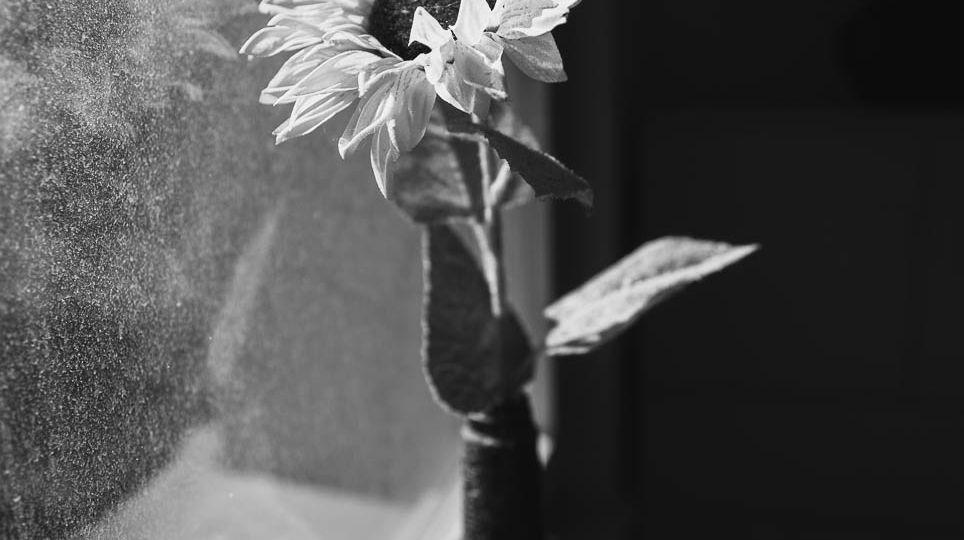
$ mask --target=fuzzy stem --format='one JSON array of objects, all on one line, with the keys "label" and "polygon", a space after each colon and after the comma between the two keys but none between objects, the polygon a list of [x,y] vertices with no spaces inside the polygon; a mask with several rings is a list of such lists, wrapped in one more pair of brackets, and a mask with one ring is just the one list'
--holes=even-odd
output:
[{"label": "fuzzy stem", "polygon": [[[505,276],[502,254],[502,224],[501,215],[497,202],[494,198],[492,189],[495,179],[492,174],[492,157],[490,148],[485,141],[479,141],[479,162],[482,181],[483,214],[473,227],[480,249],[484,274],[489,286],[492,313],[497,317],[501,317],[505,310],[506,299]],[[480,117],[473,115],[473,121],[480,123],[484,122]]]},{"label": "fuzzy stem", "polygon": [[533,420],[528,397],[522,392],[487,413],[468,420],[463,429],[465,445],[463,460],[464,540],[542,540],[542,467],[536,452],[537,432]]},{"label": "fuzzy stem", "polygon": [[[537,435],[528,396],[521,391],[485,413],[467,419],[463,429],[465,448],[462,462],[463,472],[464,540],[542,540],[541,484],[542,468],[536,452]],[[499,198],[494,184],[507,181],[502,177],[509,173],[504,166],[496,179],[492,173],[493,154],[487,143],[479,141],[479,160],[482,182],[483,211],[472,225],[480,249],[482,266],[489,287],[492,313],[500,319],[506,313],[506,293],[502,243],[502,223]],[[499,358],[498,376],[507,382],[515,378],[512,358]],[[479,117],[473,115],[473,122],[483,123]]]},{"label": "fuzzy stem", "polygon": [[503,161],[494,181],[492,187],[492,196],[496,205],[501,205],[506,202],[507,194],[509,183],[512,177],[512,171],[508,163],[508,162]]}]

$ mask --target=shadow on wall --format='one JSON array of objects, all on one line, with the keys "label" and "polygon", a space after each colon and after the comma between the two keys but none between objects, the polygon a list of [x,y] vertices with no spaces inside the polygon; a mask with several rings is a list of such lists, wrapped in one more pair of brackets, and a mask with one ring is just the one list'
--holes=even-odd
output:
[{"label": "shadow on wall", "polygon": [[[259,106],[256,97],[278,62],[248,64],[238,57],[235,46],[263,22],[254,2],[239,0],[58,0],[0,0],[0,311],[0,538],[58,538],[86,532],[117,504],[139,491],[175,454],[187,429],[217,418],[229,425],[225,460],[238,467],[385,497],[416,492],[444,467],[444,443],[455,436],[421,384],[418,362],[418,267],[415,230],[406,230],[356,166],[328,169],[338,156],[319,139],[275,148],[269,134],[285,112]],[[302,195],[284,203],[292,189]]]},{"label": "shadow on wall", "polygon": [[214,15],[214,3],[177,2],[158,8],[157,2],[100,2],[71,0],[45,3],[26,1],[0,1],[0,162],[0,460],[0,537],[57,538],[97,519],[119,500],[136,491],[174,452],[184,429],[211,416],[212,403],[204,368],[208,322],[216,306],[211,300],[230,265],[231,242],[246,226],[203,211],[202,205],[238,206],[237,189],[204,182],[203,131],[205,79],[199,75],[234,52],[223,39],[205,30],[201,14]]}]

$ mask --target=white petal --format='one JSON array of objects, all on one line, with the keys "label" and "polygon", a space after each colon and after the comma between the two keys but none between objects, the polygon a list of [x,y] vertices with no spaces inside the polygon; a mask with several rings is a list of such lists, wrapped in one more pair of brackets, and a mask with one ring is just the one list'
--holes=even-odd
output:
[{"label": "white petal", "polygon": [[328,11],[334,9],[342,10],[353,14],[366,11],[372,3],[372,0],[262,0],[259,9],[262,13],[270,14],[291,13],[315,13],[319,11]]},{"label": "white petal", "polygon": [[418,7],[414,14],[409,44],[410,45],[414,42],[419,42],[433,49],[439,48],[451,38],[451,33],[442,28],[436,19],[427,11],[423,7]]},{"label": "white petal", "polygon": [[501,61],[501,46],[494,44],[498,49],[498,54],[492,54],[491,48],[488,55],[484,54],[477,49],[455,42],[455,52],[453,66],[458,76],[468,85],[484,91],[492,97],[499,99],[505,99],[504,79],[505,75]]},{"label": "white petal", "polygon": [[458,41],[451,41],[440,50],[428,56],[429,60],[426,66],[426,75],[433,84],[439,97],[461,110],[470,114],[487,115],[490,98],[505,99],[504,74],[500,61],[493,62],[481,52]]},{"label": "white petal", "polygon": [[419,55],[414,61],[423,65],[428,79],[433,85],[439,83],[443,76],[448,63],[453,59],[449,56],[454,47],[452,42],[428,53]]},{"label": "white petal", "polygon": [[350,92],[304,98],[296,103],[290,119],[276,134],[276,143],[279,144],[290,139],[308,134],[330,120],[353,103],[357,97],[354,93]]},{"label": "white petal", "polygon": [[373,141],[370,154],[372,167],[376,182],[382,194],[387,198],[392,188],[391,177],[391,165],[398,159],[399,153],[392,147],[388,127],[383,127],[377,131]]},{"label": "white petal", "polygon": [[400,152],[408,152],[419,143],[425,134],[434,105],[436,97],[435,90],[422,71],[417,68],[411,68],[401,73],[395,83],[396,103],[396,109],[388,125],[394,148]]},{"label": "white petal", "polygon": [[557,26],[566,22],[570,7],[575,3],[571,0],[504,0],[504,4],[501,8],[499,26],[497,34],[503,38],[514,39],[539,36],[552,30]]},{"label": "white petal", "polygon": [[489,33],[485,33],[479,42],[474,45],[474,48],[485,56],[488,63],[494,66],[500,65],[503,51],[503,40],[500,38],[493,39],[493,35]]},{"label": "white petal", "polygon": [[394,53],[390,51],[382,45],[378,39],[368,34],[366,29],[358,25],[336,27],[325,34],[325,39],[333,42],[337,42],[354,45],[356,49],[378,51],[387,56],[398,57]]},{"label": "white petal", "polygon": [[297,63],[286,64],[270,82],[266,88],[260,94],[259,102],[263,104],[272,105],[276,103],[282,96],[293,88],[295,84],[316,68],[320,62],[303,62]]},{"label": "white petal", "polygon": [[495,4],[492,10],[492,17],[493,25],[498,26],[502,20],[505,9],[506,0],[496,0]]},{"label": "white petal", "polygon": [[452,29],[459,40],[471,45],[476,44],[481,38],[483,33],[489,25],[492,17],[492,11],[485,0],[461,0],[457,21]]},{"label": "white petal", "polygon": [[325,31],[325,26],[331,23],[333,16],[336,16],[338,10],[330,10],[326,13],[313,16],[307,16],[294,13],[285,13],[277,15],[268,22],[267,26],[272,27],[274,26],[292,28],[290,29],[301,31],[307,34],[315,34],[322,38]]},{"label": "white petal", "polygon": [[358,73],[367,66],[380,60],[380,57],[367,51],[350,50],[336,55],[321,64],[284,94],[277,99],[276,104],[289,103],[303,96],[325,92],[337,92],[349,90],[358,90]]},{"label": "white petal", "polygon": [[[289,117],[289,119],[287,119],[272,132],[272,134],[276,136],[282,132],[287,129],[291,122]],[[276,144],[278,144],[277,142],[276,140]]]},{"label": "white petal", "polygon": [[546,33],[541,36],[502,40],[505,52],[521,71],[530,77],[543,82],[564,82],[567,78],[563,66],[563,62],[555,41],[551,33]]},{"label": "white petal", "polygon": [[312,36],[300,31],[286,27],[267,27],[258,31],[248,39],[240,49],[240,53],[252,56],[265,57],[274,55],[283,52],[295,50],[319,43],[323,40],[320,36]]},{"label": "white petal", "polygon": [[394,58],[384,58],[369,65],[358,74],[358,87],[361,94],[363,95],[368,92],[370,88],[382,85],[388,77],[394,82],[400,72],[417,67],[421,65],[411,61],[399,61]]},{"label": "white petal", "polygon": [[274,104],[286,93],[323,63],[344,50],[344,44],[326,43],[313,46],[300,51],[287,60],[268,84],[261,94],[260,102],[268,105]]},{"label": "white petal", "polygon": [[340,154],[343,158],[355,150],[362,141],[384,125],[389,119],[394,110],[395,96],[391,91],[394,81],[387,81],[372,90],[362,97],[338,144]]},{"label": "white petal", "polygon": [[260,10],[265,13],[272,13],[281,10],[289,11],[301,7],[319,4],[319,0],[262,0],[259,7]]}]

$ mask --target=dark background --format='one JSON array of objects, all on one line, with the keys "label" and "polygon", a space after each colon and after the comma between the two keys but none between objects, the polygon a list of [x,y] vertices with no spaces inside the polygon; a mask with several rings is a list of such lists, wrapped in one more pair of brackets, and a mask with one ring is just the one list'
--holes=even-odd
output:
[{"label": "dark background", "polygon": [[762,252],[657,309],[628,337],[589,357],[558,362],[558,452],[550,465],[549,516],[560,538],[743,538],[747,539],[956,538],[964,536],[964,437],[964,349],[957,330],[964,289],[958,276],[964,268],[959,185],[964,172],[964,88],[958,79],[963,37],[951,2],[838,0],[649,0],[638,2],[583,2],[557,34],[571,81],[554,89],[553,124],[557,155],[593,182],[598,202],[591,220],[572,207],[555,212],[556,292],[563,293],[647,240],[671,233],[763,245]]},{"label": "dark background", "polygon": [[[958,180],[964,172],[960,18],[944,2],[844,0],[588,0],[557,33],[572,81],[552,88],[554,146],[561,158],[595,183],[598,205],[592,219],[565,205],[555,206],[557,292],[568,290],[645,241],[668,233],[763,244],[762,252],[657,309],[632,334],[595,355],[556,363],[558,437],[548,485],[551,524],[561,539],[963,538],[962,348],[955,332],[962,291]],[[455,435],[430,401],[416,368],[419,347],[417,235],[377,195],[364,159],[345,169],[330,144],[306,139],[276,149],[267,134],[285,115],[252,99],[279,64],[240,62],[234,50],[264,19],[234,0],[59,0],[0,0],[0,322],[0,538],[57,538],[85,529],[147,485],[174,457],[189,432],[214,417],[225,418],[232,467],[395,498],[418,497]]]}]

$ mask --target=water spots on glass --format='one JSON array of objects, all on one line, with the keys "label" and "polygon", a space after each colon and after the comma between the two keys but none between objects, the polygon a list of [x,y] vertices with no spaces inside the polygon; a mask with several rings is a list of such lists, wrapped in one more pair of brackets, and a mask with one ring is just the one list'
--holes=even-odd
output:
[{"label": "water spots on glass", "polygon": [[[419,278],[415,231],[406,231],[368,180],[365,164],[344,167],[325,133],[276,148],[269,134],[284,113],[257,104],[260,86],[279,66],[268,61],[251,66],[234,51],[263,21],[244,0],[56,0],[0,0],[0,538],[55,538],[87,534],[125,501],[138,496],[178,457],[189,434],[216,421],[226,442],[215,460],[220,466],[281,475],[302,483],[323,483],[383,497],[418,491],[436,471],[442,453],[432,445],[450,438],[446,421],[426,421],[409,431],[385,431],[404,417],[431,417],[435,409],[419,377],[417,322],[410,329],[390,306],[409,305],[417,316]],[[418,456],[399,462],[398,454]]]}]

